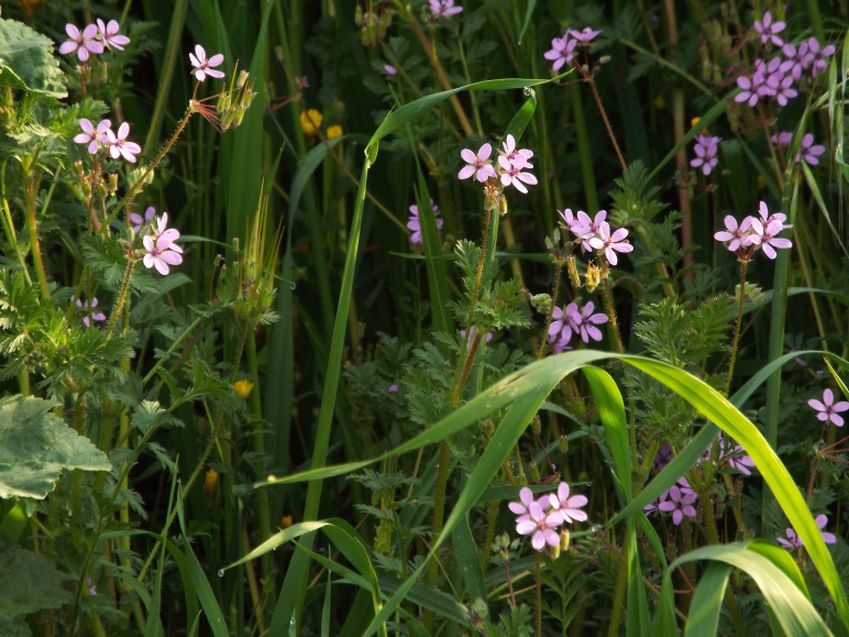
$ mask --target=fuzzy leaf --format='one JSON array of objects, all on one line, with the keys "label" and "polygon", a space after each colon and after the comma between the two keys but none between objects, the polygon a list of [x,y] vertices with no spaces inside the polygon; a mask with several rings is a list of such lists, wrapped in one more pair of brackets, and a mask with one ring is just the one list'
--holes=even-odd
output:
[{"label": "fuzzy leaf", "polygon": [[67,96],[64,76],[60,69],[58,61],[53,55],[54,45],[53,41],[22,23],[14,20],[0,19],[0,85],[37,93],[56,98],[63,98]]},{"label": "fuzzy leaf", "polygon": [[68,576],[59,572],[49,560],[17,546],[7,546],[0,544],[0,571],[5,575],[0,580],[0,637],[28,637],[31,633],[23,618],[27,615],[39,610],[59,608],[72,599],[70,593],[62,589],[61,584]]},{"label": "fuzzy leaf", "polygon": [[15,496],[43,499],[53,489],[61,469],[76,469],[94,471],[107,471],[112,469],[107,457],[86,438],[79,435],[49,411],[53,405],[49,402],[34,397],[14,396],[0,400],[0,499]]}]

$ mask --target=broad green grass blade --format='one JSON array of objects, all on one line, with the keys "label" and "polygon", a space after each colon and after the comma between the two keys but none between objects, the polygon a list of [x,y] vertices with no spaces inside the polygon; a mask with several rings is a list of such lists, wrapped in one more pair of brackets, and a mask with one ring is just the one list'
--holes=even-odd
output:
[{"label": "broad green grass blade", "polygon": [[331,612],[331,599],[332,581],[329,570],[327,580],[325,587],[325,595],[322,608],[320,633],[322,637],[331,637],[330,628],[331,620],[330,616]]},{"label": "broad green grass blade", "polygon": [[[788,575],[767,556],[756,550],[750,550],[745,542],[733,544],[708,546],[690,552],[673,562],[664,575],[663,588],[671,587],[671,571],[686,563],[704,560],[718,561],[740,569],[755,581],[764,597],[766,603],[787,637],[828,637],[833,635],[826,625],[811,602]],[[719,586],[714,575],[714,586]],[[716,597],[715,591],[712,597]]]},{"label": "broad green grass blade", "polygon": [[611,455],[614,462],[614,474],[625,503],[632,498],[632,466],[631,453],[629,445],[624,403],[621,394],[612,377],[604,370],[591,366],[586,366],[582,370],[596,399],[596,406],[599,417],[604,427]]},{"label": "broad green grass blade", "polygon": [[527,7],[522,27],[519,36],[517,43],[519,45],[521,45],[524,37],[531,23],[532,16],[538,0],[528,0]]},{"label": "broad green grass blade", "polygon": [[481,567],[480,547],[473,536],[468,517],[464,517],[458,523],[452,537],[453,555],[462,573],[470,602],[480,598],[486,602],[487,594]]},{"label": "broad green grass blade", "polygon": [[685,627],[685,637],[716,637],[718,629],[724,595],[732,568],[730,564],[719,562],[712,562],[707,568],[699,581],[691,601],[690,608]]},{"label": "broad green grass blade", "polygon": [[521,139],[527,126],[531,121],[537,109],[537,102],[534,90],[531,87],[525,90],[530,93],[528,98],[514,115],[507,127],[505,135],[509,134],[514,136],[517,141]]}]

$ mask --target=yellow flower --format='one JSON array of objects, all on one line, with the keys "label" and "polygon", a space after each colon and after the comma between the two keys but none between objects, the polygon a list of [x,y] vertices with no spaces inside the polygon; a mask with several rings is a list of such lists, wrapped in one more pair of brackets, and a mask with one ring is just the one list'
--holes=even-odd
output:
[{"label": "yellow flower", "polygon": [[343,131],[341,125],[332,125],[327,128],[326,134],[328,139],[333,139],[343,136]]},{"label": "yellow flower", "polygon": [[293,523],[293,519],[291,515],[285,515],[281,517],[280,528],[285,529],[291,527]]},{"label": "yellow flower", "polygon": [[310,110],[300,112],[300,122],[304,136],[314,136],[320,128],[323,118],[323,116],[321,112],[315,109],[308,109]]},{"label": "yellow flower", "polygon": [[203,488],[206,494],[210,497],[214,495],[219,477],[219,473],[215,469],[211,468],[205,472]]},{"label": "yellow flower", "polygon": [[247,400],[253,388],[253,384],[250,380],[242,380],[236,381],[233,385],[234,390],[243,400]]},{"label": "yellow flower", "polygon": [[695,127],[699,122],[700,121],[700,117],[698,116],[694,117],[693,117],[690,122],[691,127]]}]

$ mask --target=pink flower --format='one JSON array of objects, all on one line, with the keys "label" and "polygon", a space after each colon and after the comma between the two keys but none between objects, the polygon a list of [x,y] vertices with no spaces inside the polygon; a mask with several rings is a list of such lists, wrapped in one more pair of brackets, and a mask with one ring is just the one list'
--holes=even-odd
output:
[{"label": "pink flower", "polygon": [[83,315],[83,323],[87,328],[91,326],[92,322],[103,322],[107,317],[101,312],[95,310],[99,302],[97,297],[92,297],[91,301],[83,301],[77,297],[75,300],[76,306],[80,309]]},{"label": "pink flower", "polygon": [[207,59],[205,50],[200,44],[196,44],[194,52],[189,54],[190,61],[194,69],[191,71],[195,76],[198,82],[203,82],[207,76],[214,78],[222,78],[226,75],[221,71],[211,68],[221,65],[224,59],[223,54],[216,54]]},{"label": "pink flower", "polygon": [[107,119],[101,120],[95,129],[92,123],[87,119],[83,118],[79,120],[79,125],[83,132],[76,135],[73,139],[74,142],[80,144],[89,144],[87,149],[90,154],[96,154],[102,144],[108,143],[108,136],[107,132],[111,127],[111,121]]},{"label": "pink flower", "polygon": [[709,176],[718,163],[718,148],[721,138],[716,136],[697,135],[694,150],[696,157],[690,161],[690,166],[694,168],[700,168],[705,176]]},{"label": "pink flower", "polygon": [[633,251],[633,246],[625,239],[628,235],[628,230],[624,228],[619,228],[611,234],[610,227],[606,221],[602,221],[599,225],[597,229],[596,235],[588,240],[589,245],[594,249],[603,253],[610,265],[616,266],[618,262],[617,252],[626,253]]},{"label": "pink flower", "polygon": [[[423,238],[418,206],[414,204],[409,207],[410,215],[406,227],[411,231],[410,242],[413,244],[423,244]],[[432,210],[436,216],[436,224],[437,228],[441,229],[445,220],[437,215],[440,208],[431,201]]]},{"label": "pink flower", "polygon": [[849,410],[849,402],[846,401],[834,402],[834,395],[831,389],[826,388],[823,393],[822,401],[815,399],[808,400],[807,404],[812,408],[817,411],[817,419],[823,422],[829,421],[837,427],[842,427],[844,424],[844,419],[838,413]]},{"label": "pink flower", "polygon": [[527,487],[524,487],[520,489],[518,502],[512,501],[508,503],[508,509],[518,516],[525,516],[529,514],[529,507],[532,502],[536,502],[536,500],[531,489]]},{"label": "pink flower", "polygon": [[819,156],[823,154],[826,149],[824,145],[820,144],[814,144],[814,136],[810,133],[806,133],[802,139],[800,149],[795,158],[796,163],[803,161],[810,165],[817,165],[819,162]]},{"label": "pink flower", "polygon": [[118,33],[120,28],[119,23],[114,19],[105,24],[102,19],[97,18],[96,22],[98,27],[100,37],[104,45],[108,48],[114,48],[123,51],[125,45],[130,44],[130,39],[126,36]]},{"label": "pink flower", "polygon": [[570,488],[567,483],[560,481],[556,494],[550,494],[549,497],[552,511],[559,511],[565,523],[570,524],[574,521],[586,521],[588,517],[586,512],[580,509],[588,504],[588,499],[583,495],[573,495],[570,497]]},{"label": "pink flower", "polygon": [[509,133],[502,145],[504,150],[500,151],[501,156],[506,158],[511,165],[520,168],[534,168],[528,161],[533,157],[534,153],[531,149],[517,149],[515,138]]},{"label": "pink flower", "polygon": [[720,434],[718,437],[718,456],[717,460],[720,462],[724,461],[730,467],[739,471],[743,474],[747,476],[751,475],[750,468],[755,467],[754,460],[747,454],[742,446],[738,444],[733,444],[729,442]]},{"label": "pink flower", "polygon": [[398,385],[396,384],[392,384],[387,388],[388,393],[392,394],[396,394],[398,391]]},{"label": "pink flower", "polygon": [[429,0],[429,8],[434,18],[444,17],[448,18],[463,12],[463,6],[454,6],[454,0]]},{"label": "pink flower", "polygon": [[549,328],[548,339],[550,343],[556,342],[565,345],[571,341],[573,332],[578,332],[580,328],[575,326],[579,324],[581,316],[576,303],[572,302],[562,309],[558,306],[554,307],[552,313],[552,321]]},{"label": "pink flower", "polygon": [[388,75],[391,76],[395,76],[398,72],[397,68],[390,64],[387,63],[383,65],[384,72]]},{"label": "pink flower", "polygon": [[533,166],[528,163],[526,159],[519,157],[520,165],[513,163],[503,155],[498,156],[498,163],[501,170],[500,180],[503,187],[512,186],[522,193],[527,194],[528,190],[525,184],[534,185],[538,183],[537,179],[532,173],[524,171],[524,168],[532,168]]},{"label": "pink flower", "polygon": [[601,33],[601,30],[594,30],[589,27],[584,27],[582,30],[568,29],[567,33],[573,38],[585,46],[587,45]]},{"label": "pink flower", "polygon": [[692,505],[699,498],[693,491],[687,493],[677,486],[671,486],[667,495],[669,499],[659,503],[657,507],[660,511],[672,513],[673,525],[679,526],[685,517],[696,518],[696,510]]},{"label": "pink flower", "polygon": [[752,218],[750,223],[752,231],[749,240],[753,246],[760,246],[764,253],[769,259],[773,260],[778,256],[774,248],[784,249],[788,249],[792,247],[792,242],[788,239],[775,236],[783,230],[783,224],[779,221],[774,221],[770,223],[764,224],[762,220],[757,218]]},{"label": "pink flower", "polygon": [[108,139],[107,143],[112,157],[116,159],[121,156],[131,163],[136,163],[136,155],[141,152],[141,147],[136,143],[126,139],[131,129],[126,121],[120,125],[117,135],[110,128],[106,132]]},{"label": "pink flower", "polygon": [[138,233],[144,225],[151,223],[154,219],[156,210],[152,205],[145,209],[144,217],[134,212],[129,213],[129,221],[133,224],[132,228],[134,233]]},{"label": "pink flower", "polygon": [[751,244],[749,234],[747,234],[752,220],[751,217],[746,217],[738,226],[738,221],[732,215],[726,215],[724,219],[725,230],[716,232],[713,237],[718,241],[726,243],[729,251],[736,252],[742,247],[747,247]]},{"label": "pink flower", "polygon": [[496,178],[496,173],[489,159],[492,152],[492,147],[489,143],[485,143],[480,148],[476,155],[472,150],[465,148],[461,150],[461,158],[468,164],[459,171],[458,176],[460,180],[468,179],[474,175],[476,180],[480,182],[484,182],[491,178]]},{"label": "pink flower", "polygon": [[781,21],[772,22],[772,14],[768,11],[763,14],[762,20],[753,22],[753,29],[760,35],[761,43],[766,44],[770,42],[776,46],[781,47],[784,41],[777,35],[785,29],[785,22]]},{"label": "pink flower", "polygon": [[[803,546],[803,541],[797,534],[793,528],[787,528],[785,537],[780,537],[776,540],[784,547],[791,550]],[[834,544],[837,538],[831,533],[823,530],[828,522],[827,515],[821,514],[814,519],[821,532],[823,540],[826,544]]]},{"label": "pink flower", "polygon": [[551,44],[552,48],[544,54],[544,58],[552,62],[552,71],[557,72],[567,63],[571,63],[574,56],[574,51],[578,43],[576,39],[569,37],[568,30],[564,37],[558,38],[556,37],[552,39]]},{"label": "pink flower", "polygon": [[603,337],[601,331],[595,326],[604,324],[608,322],[609,318],[605,313],[594,313],[594,303],[590,301],[583,306],[578,314],[573,315],[574,327],[575,331],[579,333],[582,341],[587,344],[590,340],[601,341]]},{"label": "pink flower", "polygon": [[90,24],[85,27],[82,32],[73,24],[68,23],[65,28],[66,32],[70,39],[61,44],[59,50],[60,54],[66,55],[76,51],[78,59],[81,63],[85,63],[89,58],[91,54],[101,54],[104,50],[103,44],[97,41],[98,29],[95,24]]},{"label": "pink flower", "polygon": [[528,513],[517,518],[516,525],[516,532],[521,535],[532,535],[531,542],[534,549],[540,552],[546,545],[554,547],[560,545],[560,537],[556,530],[563,522],[561,512],[546,513],[539,501],[530,501],[527,507]]}]

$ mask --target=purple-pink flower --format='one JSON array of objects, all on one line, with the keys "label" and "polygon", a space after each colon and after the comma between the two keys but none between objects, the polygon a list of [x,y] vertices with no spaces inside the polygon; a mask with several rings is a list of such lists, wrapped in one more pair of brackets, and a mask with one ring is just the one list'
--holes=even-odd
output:
[{"label": "purple-pink flower", "polygon": [[742,222],[738,223],[737,219],[731,215],[725,215],[724,220],[725,230],[719,231],[714,234],[714,238],[718,241],[726,243],[729,251],[735,252],[750,245],[750,236],[748,232],[751,221],[751,217],[744,218]]},{"label": "purple-pink flower", "polygon": [[750,224],[752,231],[748,239],[752,245],[760,247],[769,259],[773,260],[778,256],[774,248],[783,249],[788,249],[792,247],[792,242],[788,239],[776,236],[784,229],[784,225],[778,221],[764,224],[762,220],[757,218],[752,218]]},{"label": "purple-pink flower", "polygon": [[722,137],[716,136],[698,135],[695,142],[694,151],[696,157],[690,161],[690,166],[697,169],[700,168],[705,176],[709,176],[718,163],[718,147]]},{"label": "purple-pink flower", "polygon": [[391,394],[395,394],[397,393],[399,388],[397,384],[393,384],[388,387],[387,391]]},{"label": "purple-pink flower", "polygon": [[189,54],[190,61],[194,69],[190,72],[194,74],[198,82],[203,82],[207,77],[218,78],[223,78],[225,74],[223,72],[213,68],[219,66],[224,60],[223,54],[216,54],[207,59],[205,50],[199,43],[195,47],[194,52]]},{"label": "purple-pink flower", "polygon": [[673,525],[679,526],[685,517],[696,518],[696,510],[693,505],[698,498],[697,494],[691,491],[687,492],[677,486],[673,486],[669,488],[668,499],[661,502],[657,506],[659,511],[667,512],[672,514]]},{"label": "purple-pink flower", "polygon": [[143,243],[146,253],[142,259],[146,268],[155,268],[161,275],[167,275],[170,271],[169,266],[182,264],[182,248],[176,242],[180,236],[180,232],[173,228],[168,228],[168,213],[164,212],[156,221],[156,226],[152,234],[143,236]]},{"label": "purple-pink flower", "polygon": [[781,131],[774,134],[770,137],[771,142],[777,145],[783,146],[787,146],[792,142],[793,134],[791,131]]},{"label": "purple-pink flower", "polygon": [[[409,207],[410,215],[406,227],[410,230],[411,234],[409,239],[412,244],[423,244],[423,237],[421,229],[421,225],[418,206],[414,204]],[[436,224],[437,228],[441,229],[445,220],[437,215],[439,208],[431,199],[431,206],[436,218]]]},{"label": "purple-pink flower", "polygon": [[444,17],[448,18],[463,12],[463,7],[458,5],[455,6],[454,0],[429,0],[429,8],[434,19],[435,18]]},{"label": "purple-pink flower", "polygon": [[141,152],[141,148],[138,144],[127,139],[130,131],[129,123],[123,122],[119,128],[117,134],[110,129],[106,129],[107,141],[111,156],[116,159],[121,156],[131,163],[136,163],[136,155]]},{"label": "purple-pink flower", "polygon": [[795,162],[798,163],[802,161],[810,165],[816,165],[820,162],[818,158],[826,151],[824,144],[814,144],[814,138],[812,133],[806,133],[802,139],[799,151],[795,157]]},{"label": "purple-pink flower", "polygon": [[617,252],[622,253],[628,253],[633,251],[633,247],[627,240],[628,230],[624,228],[619,228],[612,233],[609,224],[605,221],[600,223],[595,235],[589,239],[589,245],[594,249],[604,254],[606,259],[610,265],[616,266],[618,262]]},{"label": "purple-pink flower", "polygon": [[79,125],[83,132],[76,135],[73,139],[74,142],[80,144],[88,144],[87,149],[90,154],[96,154],[102,144],[108,144],[108,136],[107,131],[111,130],[111,121],[107,119],[101,120],[95,128],[91,121],[85,118],[79,119]]},{"label": "purple-pink flower", "polygon": [[771,14],[768,11],[763,14],[762,20],[755,20],[753,26],[754,30],[760,35],[761,43],[764,44],[771,43],[779,47],[783,46],[783,41],[779,35],[785,28],[785,22],[781,21],[777,21],[773,22]]},{"label": "purple-pink flower", "polygon": [[[777,541],[785,548],[792,550],[803,546],[803,542],[792,527],[788,527],[785,532],[785,536],[777,538]],[[836,538],[832,533],[824,531],[829,518],[824,514],[820,514],[815,519],[818,528],[821,532],[823,540],[826,544],[835,544]]]},{"label": "purple-pink flower", "polygon": [[66,55],[76,52],[78,58],[81,63],[86,63],[91,54],[101,54],[104,50],[103,44],[97,39],[98,35],[98,27],[94,24],[89,24],[81,32],[75,25],[68,23],[65,27],[65,31],[70,39],[61,44],[59,50],[60,54]]},{"label": "purple-pink flower", "polygon": [[579,309],[577,303],[573,302],[562,308],[555,306],[552,312],[552,320],[548,334],[548,342],[552,344],[552,351],[560,352],[567,348],[572,339],[573,335],[577,336],[586,344],[591,340],[600,341],[604,338],[597,326],[607,323],[609,318],[605,313],[594,313],[595,306],[593,302],[588,302]]},{"label": "purple-pink flower", "polygon": [[398,71],[396,67],[390,64],[387,63],[383,65],[383,69],[386,74],[390,76],[394,76],[397,75]]},{"label": "purple-pink flower", "polygon": [[828,58],[832,56],[836,51],[836,47],[832,44],[822,47],[817,38],[812,36],[804,43],[806,46],[806,60],[811,68],[811,76],[815,77],[826,70],[828,63]]},{"label": "purple-pink flower", "polygon": [[588,516],[582,509],[589,502],[586,496],[578,494],[570,496],[570,488],[568,483],[561,481],[558,486],[556,494],[550,494],[549,497],[552,511],[559,512],[564,522],[570,524],[574,521],[586,521]]},{"label": "purple-pink flower", "polygon": [[580,30],[574,29],[570,29],[566,32],[573,38],[581,44],[585,46],[589,44],[593,40],[601,33],[601,30],[594,30],[590,27],[585,27]]},{"label": "purple-pink flower", "polygon": [[91,301],[83,301],[79,298],[74,299],[77,306],[83,315],[82,322],[87,328],[91,326],[93,322],[101,322],[107,319],[106,318],[105,314],[96,310],[99,302],[97,297],[92,297]]},{"label": "purple-pink flower", "polygon": [[738,444],[733,444],[729,442],[720,434],[718,437],[718,461],[725,464],[747,476],[751,475],[750,469],[755,467],[754,460],[747,454],[742,446]]},{"label": "purple-pink flower", "polygon": [[556,530],[564,521],[560,511],[546,512],[551,503],[548,496],[543,496],[538,500],[534,499],[532,491],[524,486],[520,491],[520,502],[511,502],[507,505],[513,513],[517,515],[516,524],[516,532],[521,535],[531,535],[532,547],[539,552],[546,546],[558,546],[560,542],[560,537]]},{"label": "purple-pink flower", "polygon": [[811,408],[818,412],[817,415],[818,420],[825,422],[829,421],[837,427],[842,427],[844,424],[844,420],[840,413],[849,410],[849,402],[845,401],[840,401],[835,403],[834,395],[831,389],[826,388],[823,393],[822,401],[815,399],[808,400],[807,403]]},{"label": "purple-pink flower", "polygon": [[153,206],[150,206],[146,209],[143,217],[135,212],[130,212],[129,219],[132,225],[133,233],[138,234],[142,227],[154,221],[156,211]]},{"label": "purple-pink flower", "polygon": [[100,39],[107,48],[112,48],[123,51],[125,46],[130,43],[130,38],[119,33],[120,27],[119,23],[113,19],[106,23],[99,17],[96,21]]},{"label": "purple-pink flower", "polygon": [[513,186],[517,190],[526,195],[528,191],[526,184],[535,186],[538,182],[536,177],[531,173],[524,170],[526,168],[532,168],[533,166],[523,159],[520,164],[513,163],[503,155],[499,155],[498,160],[499,169],[501,169],[500,180],[503,187]]},{"label": "purple-pink flower", "polygon": [[561,37],[556,37],[551,40],[551,44],[552,48],[544,54],[544,58],[552,62],[552,71],[557,73],[566,63],[571,63],[574,57],[574,52],[578,43],[577,39],[571,37],[568,31]]},{"label": "purple-pink flower", "polygon": [[459,180],[464,180],[474,176],[477,181],[484,182],[491,178],[496,178],[496,173],[494,168],[489,160],[492,152],[492,146],[488,143],[484,143],[476,153],[466,147],[460,151],[461,158],[468,164],[459,171],[458,176]]}]

